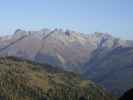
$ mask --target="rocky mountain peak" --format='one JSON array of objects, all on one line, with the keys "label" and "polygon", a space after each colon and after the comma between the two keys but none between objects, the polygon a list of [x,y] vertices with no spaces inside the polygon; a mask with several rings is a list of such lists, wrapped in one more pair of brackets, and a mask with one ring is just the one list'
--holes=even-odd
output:
[{"label": "rocky mountain peak", "polygon": [[67,36],[71,37],[69,36],[74,37],[81,36],[82,38],[82,35],[78,32],[77,32],[71,30],[67,30],[69,29],[64,30],[60,28],[51,29],[46,28],[36,31],[27,31],[20,29],[15,30],[14,34],[13,35],[13,36],[18,37],[24,36],[27,35],[27,36],[30,35],[34,35],[43,37],[49,35],[47,34],[52,34],[50,33],[54,34],[55,37],[61,36],[66,37],[66,36],[69,37]]},{"label": "rocky mountain peak", "polygon": [[108,33],[95,32],[94,35],[95,37],[100,38],[113,38],[113,36]]},{"label": "rocky mountain peak", "polygon": [[17,29],[14,33],[13,37],[14,36],[18,36],[19,37],[27,35],[29,35],[29,32],[24,31],[26,30]]},{"label": "rocky mountain peak", "polygon": [[44,28],[39,31],[44,35],[45,35],[51,32],[51,30],[47,28]]},{"label": "rocky mountain peak", "polygon": [[72,41],[79,41],[80,43],[82,42],[86,43],[84,42],[89,41],[90,44],[94,44],[94,45],[99,48],[108,47],[106,48],[110,47],[109,48],[115,47],[120,45],[124,46],[123,45],[125,46],[126,45],[132,44],[132,42],[128,42],[114,37],[108,33],[94,32],[96,33],[89,35],[91,34],[87,35],[86,34],[82,35],[81,33],[66,29],[67,30],[60,29],[62,28],[58,28],[52,29],[45,28],[37,31],[27,31],[20,29],[18,29],[15,31],[13,36],[17,37],[28,36],[34,36],[34,38],[35,38],[39,37],[40,39],[45,37],[49,37],[50,40],[51,36],[62,41],[67,41],[65,42]]}]

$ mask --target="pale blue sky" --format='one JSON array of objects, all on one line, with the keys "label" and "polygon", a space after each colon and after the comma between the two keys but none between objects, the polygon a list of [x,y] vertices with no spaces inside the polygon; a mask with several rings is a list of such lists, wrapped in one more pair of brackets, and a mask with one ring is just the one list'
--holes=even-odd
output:
[{"label": "pale blue sky", "polygon": [[133,39],[133,0],[0,0],[0,35],[12,34],[15,29],[20,28],[27,30],[35,30],[43,28],[62,28],[71,29],[82,32],[86,33],[101,32],[107,32],[112,34],[117,37],[121,37],[127,39]]}]

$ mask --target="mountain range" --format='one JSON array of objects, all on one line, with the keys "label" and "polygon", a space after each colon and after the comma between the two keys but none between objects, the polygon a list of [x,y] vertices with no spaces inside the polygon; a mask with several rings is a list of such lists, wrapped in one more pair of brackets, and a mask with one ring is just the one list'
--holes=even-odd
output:
[{"label": "mountain range", "polygon": [[19,29],[17,29],[14,33],[13,35],[5,36],[0,38],[0,56],[3,57],[8,56],[12,56],[33,61],[40,63],[47,63],[56,67],[61,68],[67,71],[71,71],[76,72],[81,74],[82,78],[87,79],[89,79],[101,85],[111,92],[115,95],[119,96],[120,95],[125,91],[133,87],[133,78],[132,80],[133,72],[133,67],[132,69],[133,61],[133,41],[129,40],[125,40],[118,38],[114,37],[107,33],[102,33],[96,32],[93,34],[86,34],[69,30],[55,29],[52,30],[48,29],[44,29],[37,31],[27,31]]}]

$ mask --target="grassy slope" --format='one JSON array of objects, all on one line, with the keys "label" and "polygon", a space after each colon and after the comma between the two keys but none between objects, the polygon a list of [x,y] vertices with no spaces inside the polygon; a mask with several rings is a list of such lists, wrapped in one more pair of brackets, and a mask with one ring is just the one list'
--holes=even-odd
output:
[{"label": "grassy slope", "polygon": [[46,64],[45,65],[37,64],[32,62],[11,57],[6,57],[8,58],[0,58],[0,100],[77,100],[82,96],[84,96],[86,98],[90,97],[91,99],[92,100],[112,100],[112,97],[108,94],[101,88],[97,86],[93,83],[90,81],[85,80],[81,80],[78,75],[74,74],[75,73],[66,72],[60,69],[54,68]]}]

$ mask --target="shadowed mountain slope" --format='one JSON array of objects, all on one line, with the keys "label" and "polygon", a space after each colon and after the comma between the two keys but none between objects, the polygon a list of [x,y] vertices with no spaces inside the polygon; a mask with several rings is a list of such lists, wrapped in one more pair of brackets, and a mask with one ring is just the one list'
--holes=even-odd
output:
[{"label": "shadowed mountain slope", "polygon": [[104,50],[106,49],[99,51],[95,51],[93,54],[93,56],[90,61],[85,64],[85,68],[84,69],[86,70],[84,74],[85,77],[87,77],[87,79],[90,79],[101,85],[106,87],[106,89],[112,91],[113,94],[118,96],[121,95],[127,90],[133,87],[133,78],[132,80],[133,72],[133,47],[120,47],[110,50]]}]

